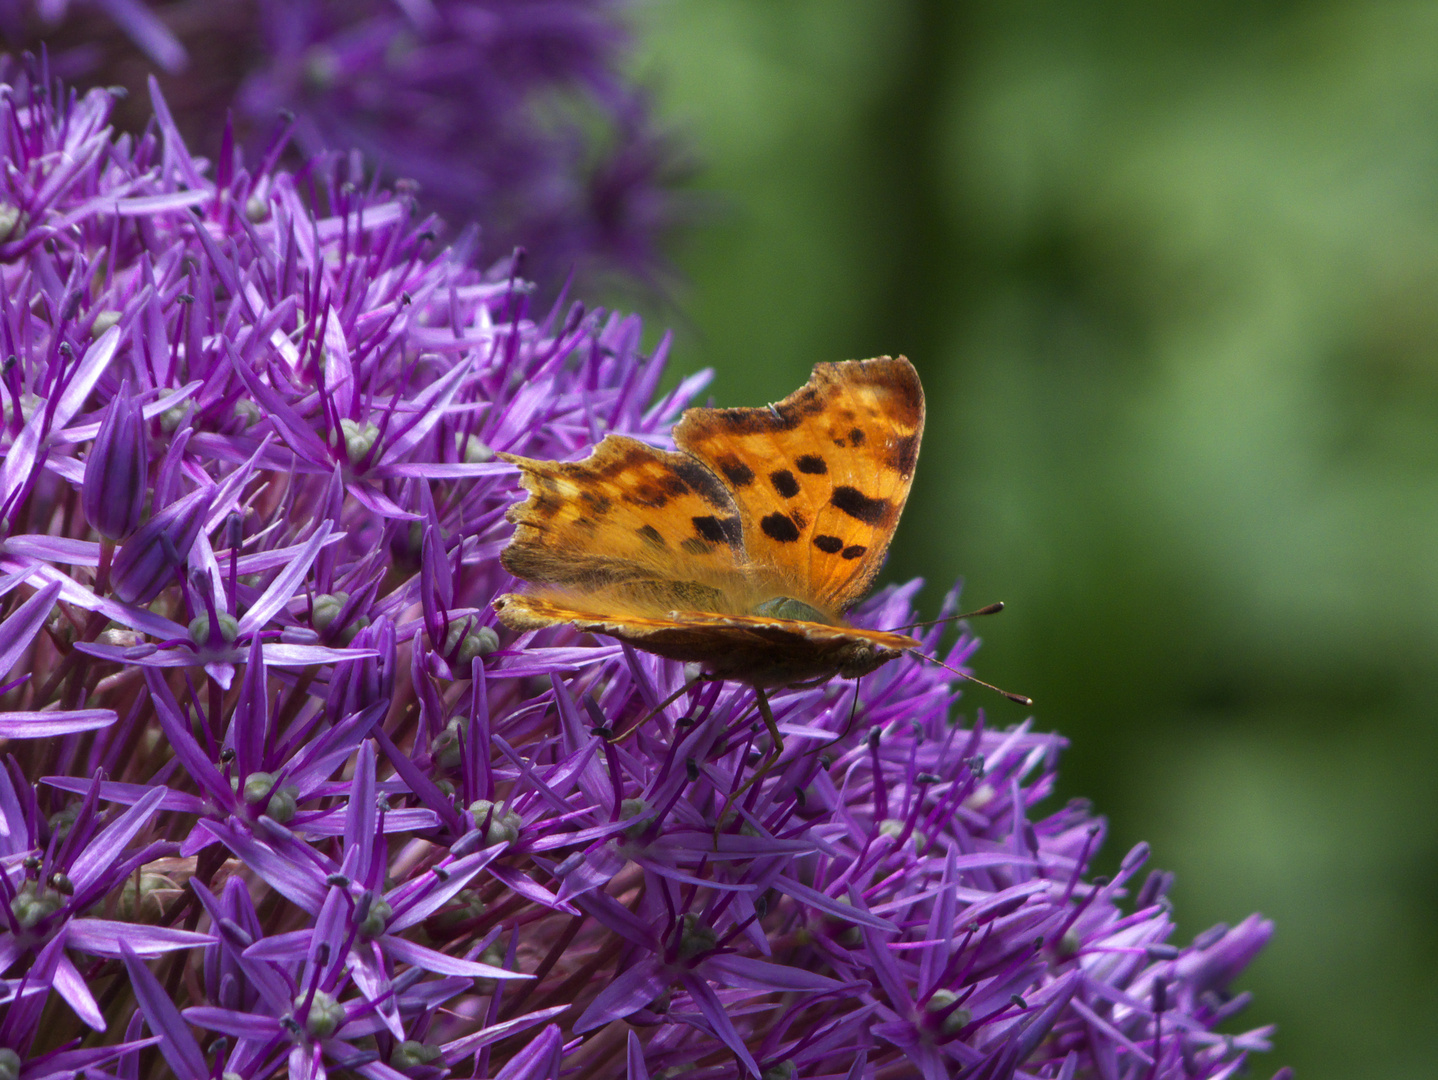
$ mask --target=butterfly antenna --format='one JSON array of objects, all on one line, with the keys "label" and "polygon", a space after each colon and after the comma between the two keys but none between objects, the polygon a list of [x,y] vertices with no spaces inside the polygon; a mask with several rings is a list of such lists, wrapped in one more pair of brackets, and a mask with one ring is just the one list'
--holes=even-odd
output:
[{"label": "butterfly antenna", "polygon": [[1033,706],[1033,700],[1024,695],[1006,691],[947,664],[931,656],[912,650],[913,655],[918,656],[947,670],[965,680],[990,690],[1009,700],[1025,706]]},{"label": "butterfly antenna", "polygon": [[996,614],[1004,610],[1005,604],[1001,602],[997,602],[976,610],[927,621],[917,622],[894,628],[887,632],[896,632],[921,627],[926,627],[973,617]]}]

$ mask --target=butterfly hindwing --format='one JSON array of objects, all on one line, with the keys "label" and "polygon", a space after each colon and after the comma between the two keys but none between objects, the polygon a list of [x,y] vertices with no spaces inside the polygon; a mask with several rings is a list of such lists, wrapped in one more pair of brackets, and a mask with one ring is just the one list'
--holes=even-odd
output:
[{"label": "butterfly hindwing", "polygon": [[675,611],[661,617],[624,610],[622,602],[584,607],[584,599],[541,594],[508,594],[495,602],[502,619],[511,628],[526,630],[569,624],[586,631],[607,635],[670,659],[700,663],[717,676],[739,678],[753,685],[775,686],[833,675],[852,662],[869,669],[920,644],[903,634],[751,616],[731,616]]},{"label": "butterfly hindwing", "polygon": [[[543,461],[499,454],[519,467],[528,498],[508,512],[517,529],[502,555],[503,566],[516,576],[541,585],[555,585],[583,592],[620,585],[638,594],[648,590],[674,594],[655,601],[655,607],[694,606],[696,595],[686,605],[683,584],[694,583],[697,598],[732,590],[742,579],[741,525],[730,493],[710,472],[687,454],[663,452],[626,436],[610,435],[585,459],[575,462]],[[659,583],[678,583],[673,590]]]}]

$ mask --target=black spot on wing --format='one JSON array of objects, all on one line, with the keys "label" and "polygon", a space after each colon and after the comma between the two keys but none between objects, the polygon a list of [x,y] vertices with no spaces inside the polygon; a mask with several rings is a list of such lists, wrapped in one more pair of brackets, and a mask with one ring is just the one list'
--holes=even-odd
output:
[{"label": "black spot on wing", "polygon": [[736,457],[729,456],[718,459],[717,464],[720,470],[731,485],[737,488],[744,488],[754,481],[754,473],[747,465]]},{"label": "black spot on wing", "polygon": [[844,548],[841,557],[846,560],[850,560],[858,558],[866,553],[867,547],[863,545],[851,545]]},{"label": "black spot on wing", "polygon": [[797,416],[787,415],[776,408],[770,408],[743,408],[715,410],[711,414],[713,419],[734,434],[759,434],[792,429],[800,422]]},{"label": "black spot on wing", "polygon": [[865,441],[865,435],[863,431],[857,427],[850,429],[848,436],[849,442],[855,447],[863,445]]},{"label": "black spot on wing", "polygon": [[844,547],[844,543],[840,538],[830,535],[816,535],[813,539],[813,544],[822,551],[828,554],[834,554],[839,552]]},{"label": "black spot on wing", "polygon": [[[729,493],[719,478],[697,461],[686,457],[673,463],[673,471],[687,486],[712,506],[722,509],[729,509],[733,504]],[[673,455],[676,459],[682,455]]]},{"label": "black spot on wing", "polygon": [[906,477],[911,476],[914,470],[919,452],[919,438],[916,434],[895,439],[890,448],[890,463],[901,475]]},{"label": "black spot on wing", "polygon": [[580,498],[589,508],[594,515],[602,517],[612,508],[612,501],[606,496],[597,494],[588,490],[580,490]]},{"label": "black spot on wing", "polygon": [[827,465],[823,458],[816,455],[802,455],[795,462],[801,473],[813,475],[821,475],[827,473]]},{"label": "black spot on wing", "polygon": [[825,410],[826,404],[824,396],[816,386],[807,384],[779,403],[770,407],[783,430],[790,430],[798,425],[803,419]]},{"label": "black spot on wing", "polygon": [[667,546],[663,537],[652,525],[646,524],[635,531],[646,544],[659,549],[665,549]]},{"label": "black spot on wing", "polygon": [[870,497],[850,486],[845,485],[835,488],[830,500],[832,505],[849,516],[866,524],[875,525],[883,520],[891,508],[891,504],[887,499]]},{"label": "black spot on wing", "polygon": [[646,481],[635,485],[633,490],[625,492],[622,497],[625,502],[653,509],[661,509],[669,502],[669,495],[660,484]]},{"label": "black spot on wing", "polygon": [[799,529],[791,518],[784,514],[776,512],[763,518],[760,523],[762,531],[772,539],[778,542],[785,543],[796,541],[799,537]]},{"label": "black spot on wing", "polygon": [[770,479],[776,491],[784,498],[792,498],[799,493],[800,488],[793,474],[787,469],[770,472]]},{"label": "black spot on wing", "polygon": [[709,543],[724,543],[732,547],[738,547],[742,538],[742,528],[738,517],[719,518],[712,515],[692,517],[692,523],[698,536]]}]

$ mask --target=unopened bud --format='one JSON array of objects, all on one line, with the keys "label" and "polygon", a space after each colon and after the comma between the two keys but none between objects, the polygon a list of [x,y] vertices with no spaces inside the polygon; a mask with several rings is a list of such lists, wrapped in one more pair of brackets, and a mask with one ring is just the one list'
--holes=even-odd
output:
[{"label": "unopened bud", "polygon": [[126,379],[110,403],[87,460],[81,490],[82,507],[91,526],[103,537],[114,541],[127,536],[139,526],[147,490],[148,470],[148,440],[141,410]]}]

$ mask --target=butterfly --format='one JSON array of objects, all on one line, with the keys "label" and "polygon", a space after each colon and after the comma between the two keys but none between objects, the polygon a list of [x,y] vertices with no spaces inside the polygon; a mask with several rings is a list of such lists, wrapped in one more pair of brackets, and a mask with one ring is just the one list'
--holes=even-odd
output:
[{"label": "butterfly", "polygon": [[612,433],[585,459],[573,462],[542,461],[502,453],[496,456],[518,467],[527,498],[507,512],[516,529],[500,560],[509,573],[536,586],[528,592],[501,595],[493,604],[503,625],[520,632],[568,623],[670,659],[698,663],[712,678],[744,682],[755,689],[767,724],[773,729],[764,689],[869,673],[921,644],[905,634],[852,627],[842,614],[867,591],[883,562],[912,483],[924,425],[924,396],[917,373],[907,358],[881,358],[817,364],[808,383],[776,404],[759,408],[689,408],[672,431],[676,452],[662,450]]}]

